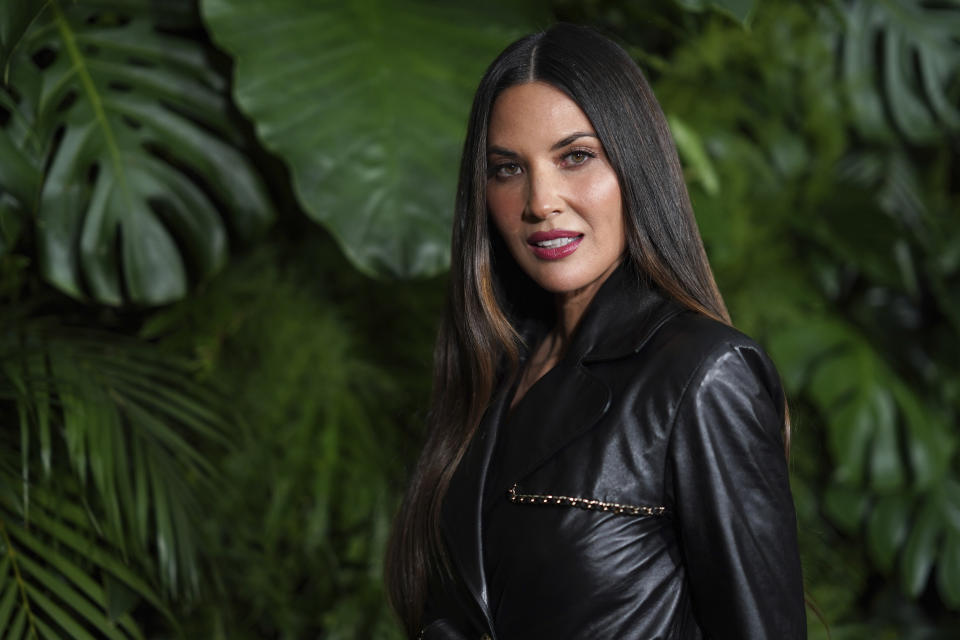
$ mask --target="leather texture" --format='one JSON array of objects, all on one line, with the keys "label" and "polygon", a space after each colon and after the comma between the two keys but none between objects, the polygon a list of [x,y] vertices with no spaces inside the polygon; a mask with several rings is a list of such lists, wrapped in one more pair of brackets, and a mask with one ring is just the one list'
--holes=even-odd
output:
[{"label": "leather texture", "polygon": [[[772,362],[754,341],[734,329],[684,308],[654,289],[641,285],[624,265],[603,284],[585,314],[563,359],[533,386],[507,417],[511,384],[501,385],[454,477],[443,506],[442,530],[457,574],[454,583],[432,589],[424,621],[434,638],[514,638],[799,640],[806,637],[804,601],[794,511],[782,441],[783,393]],[[601,504],[664,509],[619,513]],[[499,429],[510,429],[507,445],[496,446]],[[510,499],[511,486],[515,495],[539,496],[526,502]]]},{"label": "leather texture", "polygon": [[447,619],[442,618],[434,621],[422,630],[418,637],[418,640],[470,640],[470,638],[462,633],[454,623]]}]

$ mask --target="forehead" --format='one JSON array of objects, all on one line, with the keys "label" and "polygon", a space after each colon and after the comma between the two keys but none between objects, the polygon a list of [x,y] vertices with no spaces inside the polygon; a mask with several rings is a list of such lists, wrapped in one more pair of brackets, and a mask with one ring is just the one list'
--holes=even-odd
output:
[{"label": "forehead", "polygon": [[499,95],[493,105],[488,132],[488,143],[492,146],[536,145],[543,144],[549,146],[574,132],[593,133],[593,128],[589,120],[577,104],[563,92],[551,85],[541,82],[532,82],[508,88]]}]

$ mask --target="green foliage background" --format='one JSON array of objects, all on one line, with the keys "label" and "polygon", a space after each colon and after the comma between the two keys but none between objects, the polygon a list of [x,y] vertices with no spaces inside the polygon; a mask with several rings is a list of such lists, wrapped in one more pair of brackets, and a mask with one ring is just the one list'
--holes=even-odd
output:
[{"label": "green foliage background", "polygon": [[390,519],[418,445],[428,387],[432,339],[440,309],[457,161],[471,94],[486,62],[516,36],[560,20],[593,24],[624,44],[645,70],[671,121],[708,252],[736,324],[769,348],[787,385],[794,425],[792,461],[812,637],[835,638],[952,639],[960,628],[960,471],[956,423],[960,401],[960,5],[912,0],[667,0],[649,3],[597,0],[510,3],[266,0],[26,0],[0,3],[0,633],[5,638],[397,638],[400,632],[385,605],[380,573]]}]

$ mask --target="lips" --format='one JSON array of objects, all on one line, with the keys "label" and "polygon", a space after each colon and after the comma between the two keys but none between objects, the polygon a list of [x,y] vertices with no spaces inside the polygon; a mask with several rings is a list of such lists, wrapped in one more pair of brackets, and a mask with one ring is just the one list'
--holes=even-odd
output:
[{"label": "lips", "polygon": [[527,237],[527,242],[536,257],[546,260],[557,260],[572,254],[578,247],[583,238],[583,234],[574,231],[560,230],[536,232]]}]

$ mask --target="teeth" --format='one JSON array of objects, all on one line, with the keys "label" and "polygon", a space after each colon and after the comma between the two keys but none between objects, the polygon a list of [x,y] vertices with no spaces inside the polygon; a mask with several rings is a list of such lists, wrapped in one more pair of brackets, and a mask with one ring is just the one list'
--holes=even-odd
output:
[{"label": "teeth", "polygon": [[550,240],[543,241],[535,243],[537,247],[546,248],[555,248],[564,246],[574,241],[577,237],[563,237]]}]

